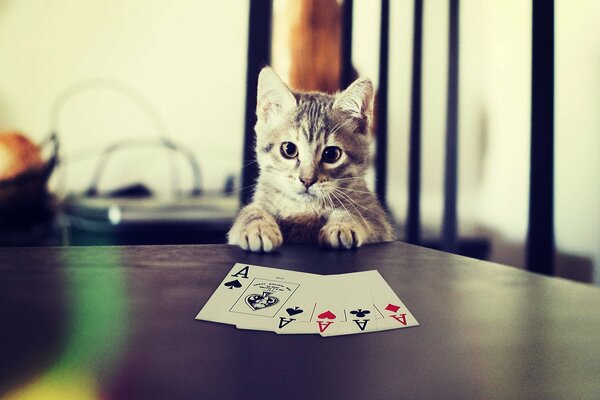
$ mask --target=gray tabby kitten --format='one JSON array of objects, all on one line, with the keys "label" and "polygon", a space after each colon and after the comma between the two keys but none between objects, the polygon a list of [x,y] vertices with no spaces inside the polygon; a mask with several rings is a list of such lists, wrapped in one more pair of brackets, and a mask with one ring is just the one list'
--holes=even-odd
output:
[{"label": "gray tabby kitten", "polygon": [[228,234],[229,243],[254,252],[269,252],[278,248],[282,243],[317,242],[323,247],[338,249],[352,249],[368,243],[394,240],[393,231],[388,217],[373,193],[368,190],[364,177],[369,161],[370,136],[368,132],[373,106],[373,86],[369,79],[358,79],[344,91],[333,96],[321,93],[297,93],[290,91],[270,67],[261,70],[258,81],[256,139],[256,151],[260,172],[252,202],[241,210]]}]

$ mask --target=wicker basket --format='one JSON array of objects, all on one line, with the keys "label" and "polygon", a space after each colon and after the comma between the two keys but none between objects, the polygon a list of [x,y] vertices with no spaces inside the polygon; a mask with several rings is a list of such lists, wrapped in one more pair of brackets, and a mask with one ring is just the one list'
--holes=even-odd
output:
[{"label": "wicker basket", "polygon": [[41,167],[29,170],[14,177],[9,179],[0,180],[0,223],[22,218],[28,219],[33,214],[38,214],[40,209],[45,208],[48,202],[48,197],[47,183],[57,163],[58,159],[59,142],[56,134],[52,134],[39,145],[42,149],[47,146],[52,146],[50,157]]}]

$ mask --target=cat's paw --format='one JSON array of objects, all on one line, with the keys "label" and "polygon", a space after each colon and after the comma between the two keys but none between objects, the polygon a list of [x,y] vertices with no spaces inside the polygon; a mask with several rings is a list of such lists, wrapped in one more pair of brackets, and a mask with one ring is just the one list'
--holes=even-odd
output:
[{"label": "cat's paw", "polygon": [[364,233],[360,226],[354,223],[342,222],[327,223],[320,231],[318,240],[321,247],[337,249],[351,249],[360,247],[364,241]]},{"label": "cat's paw", "polygon": [[241,229],[234,235],[230,235],[229,243],[239,245],[242,249],[254,252],[271,252],[280,247],[283,241],[283,236],[276,222],[262,220],[251,222]]}]

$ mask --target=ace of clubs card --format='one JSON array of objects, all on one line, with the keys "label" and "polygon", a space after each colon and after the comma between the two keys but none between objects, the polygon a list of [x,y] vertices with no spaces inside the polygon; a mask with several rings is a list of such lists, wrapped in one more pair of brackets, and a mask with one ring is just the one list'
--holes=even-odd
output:
[{"label": "ace of clubs card", "polygon": [[319,321],[319,317],[323,317],[323,314],[317,313],[317,322],[319,330],[319,334],[323,337],[365,333],[376,331],[377,327],[376,313],[373,300],[372,286],[378,274],[377,271],[372,270],[329,276],[330,288],[335,288],[333,295],[337,298],[335,301],[337,307],[333,308],[343,313],[343,319],[336,322],[335,320],[323,320]]}]

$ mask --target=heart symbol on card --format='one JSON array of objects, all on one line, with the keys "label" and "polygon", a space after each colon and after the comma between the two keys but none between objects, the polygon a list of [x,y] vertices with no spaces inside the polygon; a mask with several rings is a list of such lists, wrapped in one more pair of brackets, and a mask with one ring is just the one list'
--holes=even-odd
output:
[{"label": "heart symbol on card", "polygon": [[389,305],[385,307],[385,310],[391,311],[395,313],[396,312],[400,309],[400,306],[394,305],[390,303],[391,304],[387,304]]},{"label": "heart symbol on card", "polygon": [[318,315],[318,318],[321,319],[335,319],[336,317],[336,315],[332,312],[328,310],[328,311],[322,313]]},{"label": "heart symbol on card", "polygon": [[289,316],[293,316],[304,312],[304,310],[303,310],[298,307],[293,307],[295,308],[287,308],[286,311],[287,312]]}]

